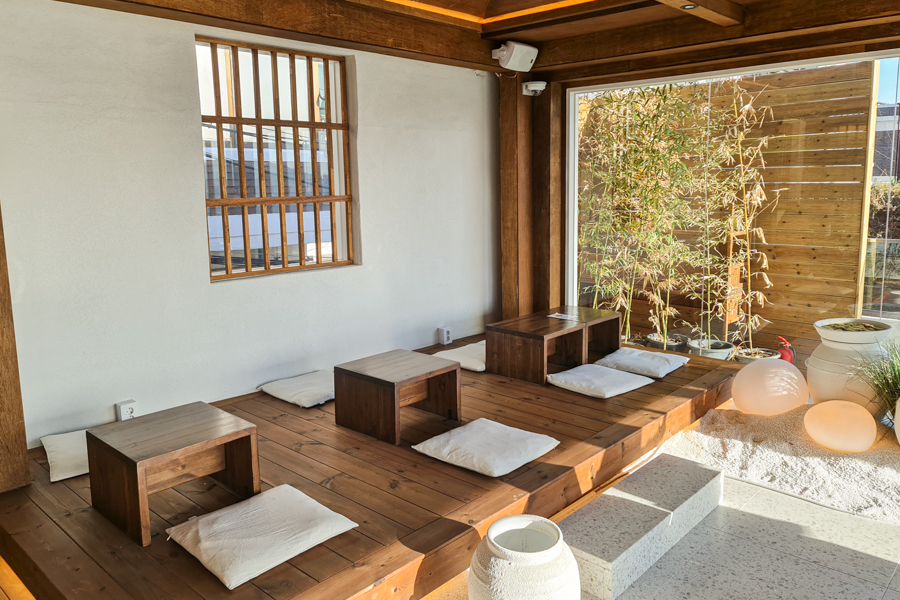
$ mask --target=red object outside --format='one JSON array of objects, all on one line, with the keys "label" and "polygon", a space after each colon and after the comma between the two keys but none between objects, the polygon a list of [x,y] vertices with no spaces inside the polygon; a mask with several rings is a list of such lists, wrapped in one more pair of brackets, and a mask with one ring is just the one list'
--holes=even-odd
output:
[{"label": "red object outside", "polygon": [[784,338],[778,335],[778,339],[782,342],[778,350],[781,359],[795,365],[796,355],[795,351],[789,342]]}]

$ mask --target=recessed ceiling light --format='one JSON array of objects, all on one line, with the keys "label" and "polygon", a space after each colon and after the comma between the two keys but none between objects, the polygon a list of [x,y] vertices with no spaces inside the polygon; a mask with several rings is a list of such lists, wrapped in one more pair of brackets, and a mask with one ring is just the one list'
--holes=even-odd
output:
[{"label": "recessed ceiling light", "polygon": [[699,7],[698,6],[697,4],[686,4],[679,7],[683,10],[693,10]]}]

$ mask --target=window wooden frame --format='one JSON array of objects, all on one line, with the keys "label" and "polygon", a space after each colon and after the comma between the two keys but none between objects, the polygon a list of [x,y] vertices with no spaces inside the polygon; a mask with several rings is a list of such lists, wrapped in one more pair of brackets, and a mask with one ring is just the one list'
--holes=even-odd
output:
[{"label": "window wooden frame", "polygon": [[[213,159],[204,151],[210,277],[212,281],[353,264],[352,205],[345,59],[341,57],[197,36],[195,45],[209,47],[215,115],[201,109],[202,127],[215,129]],[[260,84],[260,59],[265,60],[266,52],[271,60],[273,118],[263,118]],[[291,119],[281,115],[279,58],[286,56],[290,67]],[[283,129],[290,129],[292,137],[293,195],[286,195]],[[254,183],[258,196],[248,194],[248,161],[244,138],[255,136],[256,149]],[[225,127],[233,130],[232,157],[236,149],[237,160],[231,159],[231,174],[236,168],[238,177],[229,176],[225,140]],[[249,95],[240,88],[250,85],[253,89],[253,117],[245,116],[241,104]],[[241,73],[241,51],[252,53],[253,75]],[[266,158],[265,131],[274,132],[274,155]],[[258,215],[262,243],[253,243],[250,226]],[[296,224],[296,259],[289,251],[289,230]],[[278,191],[270,196],[266,187],[272,177],[277,177]],[[279,226],[280,244],[270,237],[269,226]],[[219,48],[228,48],[226,62],[220,65]],[[232,236],[231,228],[239,225],[241,230],[237,237]],[[308,134],[308,144],[300,144],[304,129]],[[299,120],[304,103],[308,120]],[[274,157],[278,174],[268,169]],[[309,161],[301,156],[302,148],[308,148]],[[219,79],[223,68],[228,77],[225,83]],[[241,246],[240,253],[232,248],[232,240]],[[301,58],[307,72],[298,73]],[[324,104],[324,122],[319,117],[322,105],[317,100]],[[215,227],[218,217],[222,221],[221,232]],[[271,224],[269,210],[276,206]],[[239,207],[240,215],[228,216]],[[322,134],[327,142],[319,147]],[[333,81],[333,69],[340,81]],[[336,161],[342,168],[342,174],[336,169]],[[224,95],[230,106],[223,107]],[[304,80],[307,94],[301,93]],[[312,219],[313,227],[309,228],[307,219]],[[204,84],[201,72],[201,97]],[[327,174],[318,171],[327,166]],[[330,223],[322,223],[326,214]],[[314,233],[314,239],[304,239]]]}]

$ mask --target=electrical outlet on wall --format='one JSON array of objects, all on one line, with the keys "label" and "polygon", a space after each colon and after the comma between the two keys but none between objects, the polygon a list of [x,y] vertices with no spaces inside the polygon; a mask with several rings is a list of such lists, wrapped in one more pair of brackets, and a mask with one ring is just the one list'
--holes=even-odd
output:
[{"label": "electrical outlet on wall", "polygon": [[136,416],[136,401],[132,399],[115,403],[116,415],[118,421],[122,421],[134,418]]},{"label": "electrical outlet on wall", "polygon": [[452,338],[451,329],[448,327],[441,327],[437,329],[438,333],[438,343],[445,345],[452,343]]}]

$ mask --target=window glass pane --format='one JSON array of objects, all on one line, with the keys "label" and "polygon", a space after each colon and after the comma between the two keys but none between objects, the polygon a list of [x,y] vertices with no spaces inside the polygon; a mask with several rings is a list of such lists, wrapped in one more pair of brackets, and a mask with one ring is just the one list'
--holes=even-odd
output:
[{"label": "window glass pane", "polygon": [[293,197],[297,196],[294,147],[293,129],[289,127],[281,127],[281,144],[283,175],[284,195],[287,197]]},{"label": "window glass pane", "polygon": [[235,116],[234,99],[234,84],[232,55],[233,49],[229,46],[224,46],[218,45],[217,52],[219,77],[220,97],[222,116]]},{"label": "window glass pane", "polygon": [[211,48],[209,44],[199,42],[196,46],[196,52],[200,98],[201,114],[215,116],[215,95],[211,56]]},{"label": "window glass pane", "polygon": [[243,223],[242,208],[238,206],[232,206],[228,208],[229,235],[232,265],[232,272],[240,272],[245,270],[246,264],[244,253]]},{"label": "window glass pane", "polygon": [[277,54],[277,71],[279,102],[279,118],[283,120],[293,120],[292,97],[292,93],[290,74],[290,56],[283,54]]},{"label": "window glass pane", "polygon": [[317,262],[317,245],[315,221],[315,209],[314,204],[303,204],[303,211],[304,234],[305,256],[306,264],[313,264]]},{"label": "window glass pane", "polygon": [[277,146],[277,142],[275,134],[275,127],[271,126],[261,126],[262,133],[265,185],[266,197],[280,197],[278,181]]},{"label": "window glass pane", "polygon": [[298,128],[299,138],[299,143],[300,163],[302,186],[302,196],[314,196],[312,164],[312,152],[310,134],[310,130],[306,128]]},{"label": "window glass pane", "polygon": [[206,199],[214,199],[221,198],[220,179],[220,174],[218,158],[217,124],[202,123],[202,137],[203,145]]},{"label": "window glass pane", "polygon": [[255,66],[253,60],[251,49],[242,48],[238,51],[240,75],[240,87],[241,113],[244,118],[256,118],[254,86],[255,74]]},{"label": "window glass pane", "polygon": [[212,275],[221,275],[226,273],[224,245],[222,209],[219,207],[209,207],[207,210],[208,231],[210,260],[210,266]]},{"label": "window glass pane", "polygon": [[316,130],[316,137],[318,164],[319,196],[326,196],[331,195],[330,178],[328,155],[328,143],[326,130]]},{"label": "window glass pane", "polygon": [[226,187],[227,197],[232,198],[237,198],[241,197],[240,175],[240,169],[238,149],[237,130],[237,125],[226,124],[222,125],[226,177]]},{"label": "window glass pane", "polygon": [[270,268],[282,268],[282,254],[283,250],[282,246],[281,227],[281,207],[278,205],[268,205],[266,209],[268,232],[268,238],[270,261]]},{"label": "window glass pane", "polygon": [[258,161],[257,130],[256,126],[250,125],[243,125],[243,134],[245,171],[247,198],[255,198],[260,197],[260,191]]},{"label": "window glass pane", "polygon": [[274,119],[274,86],[272,68],[272,57],[271,53],[264,51],[258,51],[259,84],[260,90],[261,112],[261,117],[265,119]]},{"label": "window glass pane", "polygon": [[265,262],[263,241],[262,218],[262,211],[259,205],[247,207],[248,217],[248,227],[250,246],[250,251],[249,256],[253,271],[265,270]]},{"label": "window glass pane", "polygon": [[333,250],[331,226],[331,203],[321,203],[319,212],[320,222],[320,228],[322,255],[321,263],[333,262]]},{"label": "window glass pane", "polygon": [[346,180],[344,146],[344,131],[340,130],[332,130],[332,145],[334,176],[334,195],[346,195]]},{"label": "window glass pane", "polygon": [[313,85],[314,119],[319,122],[326,122],[326,101],[325,78],[325,69],[324,60],[317,58],[312,58],[313,72]]},{"label": "window glass pane", "polygon": [[285,206],[286,213],[285,228],[287,240],[288,262],[288,266],[296,266],[300,264],[299,226],[298,213],[296,204],[289,204]]},{"label": "window glass pane", "polygon": [[335,248],[336,252],[336,260],[341,261],[348,260],[348,236],[349,228],[347,222],[347,202],[338,202],[334,204],[334,215],[336,230]]},{"label": "window glass pane", "polygon": [[342,110],[341,65],[340,61],[329,61],[330,79],[330,83],[331,121],[335,123],[339,123],[343,122]]},{"label": "window glass pane", "polygon": [[309,104],[309,88],[307,58],[298,56],[295,59],[296,95],[297,93],[297,109],[298,113],[297,120],[302,121],[310,121]]}]

